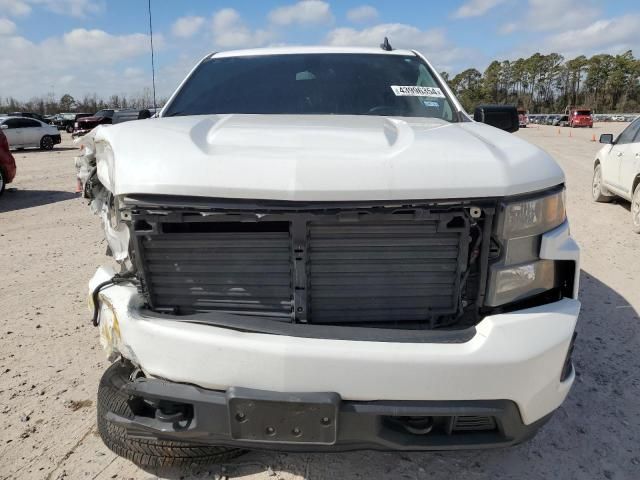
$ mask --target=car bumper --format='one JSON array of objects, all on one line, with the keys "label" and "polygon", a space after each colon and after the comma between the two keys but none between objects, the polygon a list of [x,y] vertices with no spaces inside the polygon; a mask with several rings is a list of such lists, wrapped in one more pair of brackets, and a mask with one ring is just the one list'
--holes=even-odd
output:
[{"label": "car bumper", "polygon": [[[338,451],[367,449],[382,450],[443,450],[510,446],[529,439],[552,415],[546,416],[529,425],[524,424],[515,403],[507,400],[477,401],[377,401],[373,402],[347,401],[332,393],[300,393],[296,394],[232,388],[225,392],[202,389],[195,386],[143,378],[122,386],[130,399],[132,414],[125,417],[109,412],[105,419],[126,429],[128,435],[137,438],[152,438],[241,448],[298,451]],[[162,405],[160,414],[150,415],[149,405]],[[162,415],[169,409],[173,414],[169,417]]]},{"label": "car bumper", "polygon": [[[220,391],[238,387],[285,392],[335,392],[346,400],[372,401],[389,400],[420,401],[488,400],[505,399],[515,402],[525,425],[529,425],[556,409],[566,397],[574,378],[573,372],[562,382],[561,374],[572,339],[580,307],[578,300],[566,299],[539,307],[484,318],[476,327],[472,338],[461,343],[405,343],[335,340],[246,332],[232,329],[149,316],[141,307],[142,300],[134,286],[117,285],[104,289],[100,294],[100,332],[102,344],[110,354],[120,354],[138,366],[149,376]],[[92,289],[113,276],[113,271],[101,268],[91,280]]]}]

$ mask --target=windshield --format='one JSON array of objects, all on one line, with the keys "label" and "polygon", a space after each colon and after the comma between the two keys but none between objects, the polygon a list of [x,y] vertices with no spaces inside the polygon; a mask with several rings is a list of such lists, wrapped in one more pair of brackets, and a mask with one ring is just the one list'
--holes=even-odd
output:
[{"label": "windshield", "polygon": [[281,55],[246,56],[208,59],[197,68],[169,105],[162,116],[174,116],[235,113],[242,114],[321,114],[344,115],[373,115],[439,118],[451,122],[458,121],[454,107],[434,78],[427,65],[416,55],[363,54],[289,54]]},{"label": "windshield", "polygon": [[575,115],[586,116],[591,115],[591,112],[588,110],[579,110],[575,112]]},{"label": "windshield", "polygon": [[113,117],[114,113],[114,111],[112,110],[100,110],[93,116],[98,117],[109,117],[109,118]]}]

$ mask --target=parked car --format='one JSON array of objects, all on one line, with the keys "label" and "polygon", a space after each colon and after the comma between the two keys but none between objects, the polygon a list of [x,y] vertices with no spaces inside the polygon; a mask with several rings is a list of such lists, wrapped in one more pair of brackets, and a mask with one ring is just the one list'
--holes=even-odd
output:
[{"label": "parked car", "polygon": [[56,127],[31,118],[23,117],[0,117],[0,126],[6,137],[11,148],[23,148],[34,147],[46,150],[52,150],[56,144],[61,143],[61,137]]},{"label": "parked car", "polygon": [[552,125],[555,126],[565,127],[569,126],[569,116],[567,115],[557,116],[552,122]]},{"label": "parked car", "polygon": [[62,113],[54,122],[58,129],[66,131],[68,133],[73,133],[76,124],[78,120],[82,118],[90,117],[93,115],[89,113]]},{"label": "parked car", "polygon": [[9,144],[5,135],[4,130],[0,129],[0,196],[4,191],[7,184],[12,183],[16,174],[16,165],[15,160],[10,151]]},{"label": "parked car", "polygon": [[486,124],[473,121],[440,76],[424,57],[412,50],[393,50],[386,41],[380,49],[333,47],[287,47],[212,54],[200,62],[155,119],[96,129],[83,138],[79,169],[89,173],[85,190],[102,223],[112,256],[123,268],[100,267],[89,283],[93,320],[112,364],[100,380],[97,405],[99,435],[114,452],[147,465],[220,461],[249,448],[300,451],[358,449],[411,450],[474,448],[511,445],[530,438],[562,403],[576,377],[570,357],[580,305],[578,300],[579,248],[571,238],[564,205],[565,175],[548,153],[508,132],[519,129],[516,108],[496,105],[480,111]]},{"label": "parked car", "polygon": [[518,109],[519,125],[520,128],[525,128],[527,127],[529,123],[529,119],[527,111],[524,109]]},{"label": "parked car", "polygon": [[115,112],[112,120],[112,124],[117,124],[125,122],[130,121],[145,119],[151,118],[152,114],[149,109],[122,109]]},{"label": "parked car", "polygon": [[31,112],[12,112],[7,114],[7,116],[32,118],[44,123],[48,123],[45,120],[44,116],[37,113]]},{"label": "parked car", "polygon": [[573,108],[575,107],[568,107],[566,112],[565,112],[568,116],[568,126],[572,128],[580,127],[584,127],[593,128],[593,120],[591,110],[587,108],[583,107]]},{"label": "parked car", "polygon": [[595,156],[592,190],[593,199],[597,202],[608,202],[616,197],[620,197],[631,202],[632,227],[636,233],[640,233],[640,118],[636,118],[614,141],[613,134],[604,134],[600,136],[600,143],[605,144]]},{"label": "parked car", "polygon": [[80,118],[74,122],[73,136],[81,136],[92,130],[94,128],[99,125],[111,125],[115,110],[111,109],[104,109],[97,112],[93,115]]},{"label": "parked car", "polygon": [[611,116],[611,121],[619,122],[623,122],[626,120],[625,116],[621,115],[615,115]]}]

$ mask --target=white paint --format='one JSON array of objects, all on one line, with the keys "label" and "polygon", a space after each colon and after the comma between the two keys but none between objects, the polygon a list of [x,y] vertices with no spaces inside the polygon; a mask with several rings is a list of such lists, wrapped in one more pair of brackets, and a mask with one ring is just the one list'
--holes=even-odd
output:
[{"label": "white paint", "polygon": [[472,122],[452,123],[430,118],[389,118],[374,116],[270,115],[211,115],[164,118],[115,125],[97,132],[95,141],[111,144],[114,159],[107,157],[109,177],[115,194],[156,194],[305,201],[381,200],[463,198],[511,195],[540,190],[564,183],[564,174],[548,154],[515,136],[485,125]]}]

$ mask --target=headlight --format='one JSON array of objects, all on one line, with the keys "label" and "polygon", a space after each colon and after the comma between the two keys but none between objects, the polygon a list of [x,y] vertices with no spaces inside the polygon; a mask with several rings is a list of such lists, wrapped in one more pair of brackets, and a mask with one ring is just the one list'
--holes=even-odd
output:
[{"label": "headlight", "polygon": [[563,189],[554,193],[538,198],[525,200],[507,204],[504,210],[504,222],[501,236],[505,239],[509,239],[542,234],[562,224],[566,220],[565,205],[565,190]]},{"label": "headlight", "polygon": [[539,256],[541,239],[543,234],[563,224],[566,220],[565,205],[565,189],[557,189],[543,194],[538,197],[504,202],[502,206],[497,229],[497,239],[501,245],[501,256],[491,265],[485,301],[485,305],[494,307],[514,302],[543,293],[558,286],[561,281],[557,273],[556,262],[549,260],[541,260]]}]

